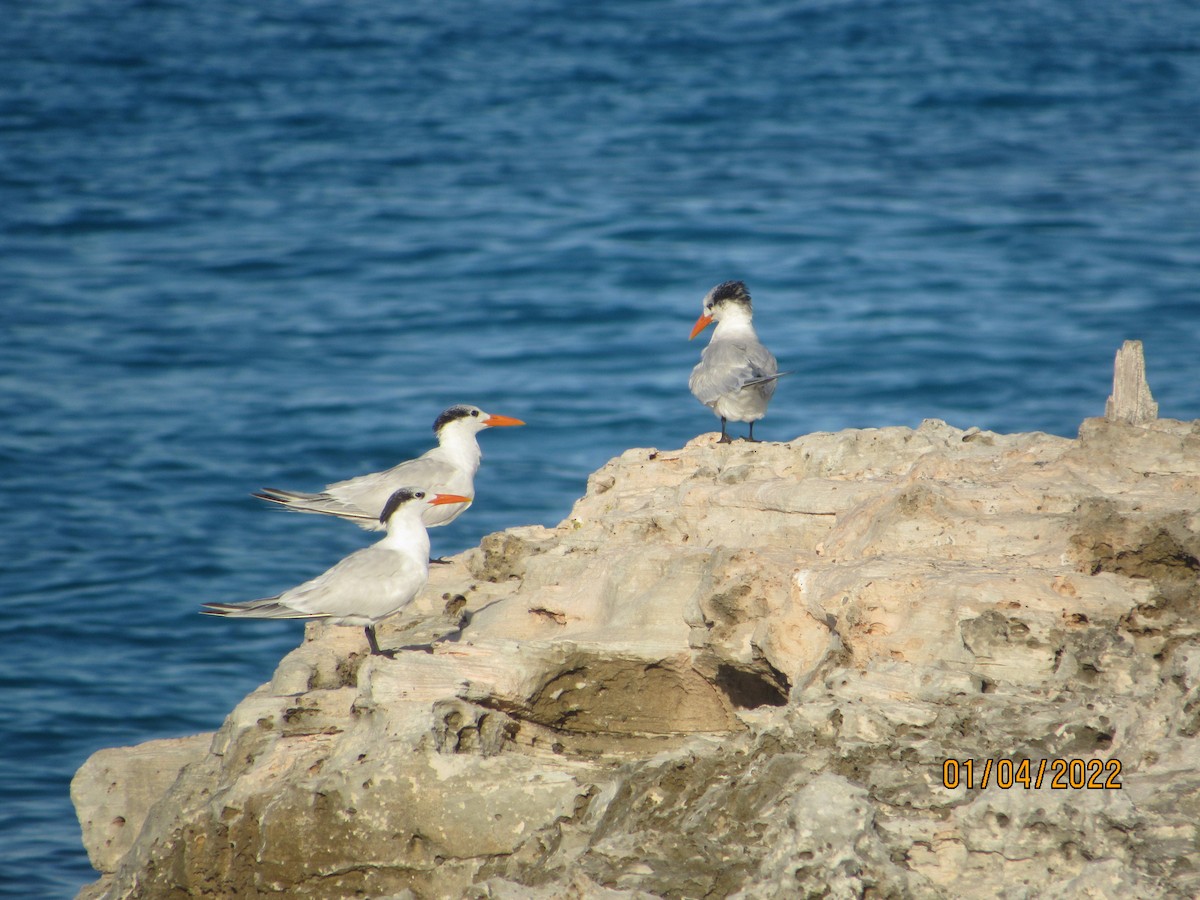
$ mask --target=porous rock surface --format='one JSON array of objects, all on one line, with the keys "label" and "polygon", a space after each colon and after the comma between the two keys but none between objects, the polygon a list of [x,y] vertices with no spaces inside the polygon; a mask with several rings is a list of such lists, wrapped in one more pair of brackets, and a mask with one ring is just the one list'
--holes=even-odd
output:
[{"label": "porous rock surface", "polygon": [[[587,493],[557,528],[513,527],[433,570],[430,584],[406,616],[379,628],[395,659],[366,656],[362,630],[310,624],[305,641],[213,734],[97,753],[79,771],[71,789],[98,879],[80,897],[390,897],[423,898],[1167,897],[1200,895],[1200,424],[1158,419],[1139,425],[1090,419],[1075,438],[959,430],[942,423],[808,435],[786,443],[720,445],[708,434],[675,451],[630,450],[590,476]],[[1094,760],[1086,774],[1097,787],[1033,787],[980,784],[987,760]]]}]

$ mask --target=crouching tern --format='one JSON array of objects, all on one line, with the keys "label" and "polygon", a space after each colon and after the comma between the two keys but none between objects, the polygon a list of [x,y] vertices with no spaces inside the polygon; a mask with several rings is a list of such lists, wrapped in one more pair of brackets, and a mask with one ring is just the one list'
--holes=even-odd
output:
[{"label": "crouching tern", "polygon": [[388,534],[375,544],[352,553],[321,575],[274,597],[239,603],[205,603],[200,611],[208,615],[257,618],[325,618],[338,625],[363,626],[371,654],[389,656],[393,654],[379,650],[374,627],[380,621],[406,607],[427,582],[430,539],[421,517],[425,509],[469,503],[469,497],[445,493],[432,494],[416,488],[404,487],[395,491],[385,503],[379,517]]},{"label": "crouching tern", "polygon": [[730,442],[726,428],[728,420],[750,423],[748,440],[755,441],[753,433],[754,422],[764,417],[778,379],[792,372],[779,372],[776,359],[759,340],[752,324],[751,297],[742,281],[728,281],[714,287],[704,297],[701,314],[693,327],[689,340],[694,338],[715,320],[717,325],[710,341],[689,379],[689,388],[695,397],[721,419],[721,443]]},{"label": "crouching tern", "polygon": [[[307,493],[269,488],[253,495],[296,512],[331,515],[351,521],[366,530],[383,531],[381,511],[397,490],[406,485],[422,485],[426,490],[453,494],[474,498],[474,481],[482,456],[476,435],[485,428],[524,425],[522,420],[506,416],[487,413],[472,405],[454,405],[440,414],[432,425],[439,444],[421,456],[385,470],[329,484],[321,492]],[[422,519],[427,527],[445,526],[459,516],[472,503],[469,499],[456,506],[423,505]]]}]

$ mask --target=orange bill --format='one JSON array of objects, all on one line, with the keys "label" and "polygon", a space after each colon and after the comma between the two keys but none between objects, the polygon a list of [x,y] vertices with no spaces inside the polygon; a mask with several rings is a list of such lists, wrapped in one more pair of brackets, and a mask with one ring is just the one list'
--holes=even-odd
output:
[{"label": "orange bill", "polygon": [[697,320],[693,328],[689,337],[689,340],[693,339],[710,324],[714,320],[710,315],[702,314]]},{"label": "orange bill", "polygon": [[524,421],[511,417],[493,414],[488,416],[484,421],[484,425],[491,427],[504,426],[518,426],[526,424]]},{"label": "orange bill", "polygon": [[471,503],[473,498],[452,494],[443,494],[439,493],[427,502],[433,505],[439,505],[457,503]]}]

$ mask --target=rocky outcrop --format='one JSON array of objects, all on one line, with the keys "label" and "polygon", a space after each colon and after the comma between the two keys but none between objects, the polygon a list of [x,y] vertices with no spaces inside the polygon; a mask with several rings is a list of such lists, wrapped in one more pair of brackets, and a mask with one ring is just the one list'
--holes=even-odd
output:
[{"label": "rocky outcrop", "polygon": [[590,476],[587,493],[557,528],[522,527],[495,534],[434,572],[411,617],[379,628],[381,645],[402,650],[392,659],[366,656],[361,630],[310,624],[305,640],[213,735],[98,753],[77,774],[72,791],[99,879],[81,897],[227,896],[556,898],[681,897],[1168,897],[1200,894],[1200,424],[1150,419],[1139,424],[1088,419],[1075,440],[1039,434],[1001,435],[942,423],[808,435],[787,443],[717,445],[709,434],[676,451],[631,449]]}]

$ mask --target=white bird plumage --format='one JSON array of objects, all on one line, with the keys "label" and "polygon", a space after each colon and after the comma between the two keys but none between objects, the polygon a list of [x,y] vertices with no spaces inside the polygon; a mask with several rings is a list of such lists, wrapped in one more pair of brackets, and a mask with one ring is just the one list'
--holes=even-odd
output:
[{"label": "white bird plumage", "polygon": [[689,388],[695,397],[721,419],[721,443],[730,441],[726,428],[727,420],[750,422],[749,440],[754,442],[753,423],[764,416],[776,386],[776,380],[790,372],[779,372],[776,359],[759,340],[752,323],[751,298],[742,281],[728,281],[713,287],[702,301],[702,312],[691,332],[692,339],[713,322],[717,323],[710,341],[689,379]]},{"label": "white bird plumage", "polygon": [[[330,484],[318,493],[308,493],[268,488],[254,495],[291,511],[329,515],[349,520],[367,530],[377,531],[384,530],[379,517],[384,505],[397,489],[407,485],[419,485],[429,491],[455,494],[474,498],[474,481],[482,456],[476,436],[481,430],[490,427],[524,425],[523,420],[487,413],[475,406],[460,404],[449,408],[439,415],[434,424],[438,445],[420,456],[383,471],[363,475]],[[427,506],[421,517],[427,527],[443,526],[454,520],[470,505],[470,501],[459,506]]]},{"label": "white bird plumage", "polygon": [[372,654],[383,654],[377,644],[374,627],[376,623],[406,607],[427,582],[429,561],[429,537],[421,516],[425,509],[467,503],[468,497],[446,493],[431,493],[408,486],[395,491],[384,506],[380,518],[388,534],[376,543],[353,553],[319,576],[273,597],[240,603],[204,603],[201,612],[209,615],[258,618],[325,618],[339,625],[364,626]]}]

